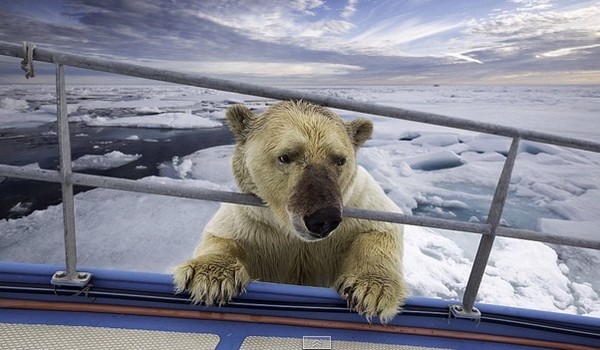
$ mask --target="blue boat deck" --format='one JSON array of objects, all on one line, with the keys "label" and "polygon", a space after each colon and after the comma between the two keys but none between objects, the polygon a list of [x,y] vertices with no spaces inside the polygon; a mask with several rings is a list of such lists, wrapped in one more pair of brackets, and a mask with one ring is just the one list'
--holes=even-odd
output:
[{"label": "blue boat deck", "polygon": [[468,349],[530,349],[534,348],[593,349],[600,345],[600,319],[488,305],[476,305],[482,314],[479,321],[451,317],[449,307],[459,301],[423,298],[411,298],[402,313],[388,325],[381,325],[376,319],[369,323],[361,316],[352,312],[333,289],[254,282],[249,285],[246,292],[224,307],[210,307],[189,304],[186,294],[174,295],[170,275],[92,269],[93,279],[86,289],[53,286],[50,282],[57,266],[9,263],[0,263],[0,343],[3,349],[32,349],[99,348],[133,349],[137,348],[204,349]]}]

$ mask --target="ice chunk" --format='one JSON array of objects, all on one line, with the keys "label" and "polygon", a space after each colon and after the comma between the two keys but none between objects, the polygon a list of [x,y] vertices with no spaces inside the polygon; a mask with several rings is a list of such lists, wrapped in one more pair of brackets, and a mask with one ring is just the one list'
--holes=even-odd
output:
[{"label": "ice chunk", "polygon": [[231,145],[225,145],[201,150],[184,157],[174,157],[171,164],[167,164],[161,167],[161,176],[170,176],[174,174],[176,178],[187,179],[205,180],[220,186],[224,189],[231,190],[236,189],[235,181],[231,169],[231,158],[235,147]]},{"label": "ice chunk", "polygon": [[399,136],[399,140],[404,141],[411,141],[421,136],[422,135],[418,132],[410,131],[406,131],[408,132],[404,132]]},{"label": "ice chunk", "polygon": [[405,162],[413,169],[428,171],[445,169],[459,166],[463,164],[462,158],[453,152],[448,150],[440,150],[421,155],[402,159],[395,164],[401,164],[401,162]]},{"label": "ice chunk", "polygon": [[560,216],[566,219],[581,221],[600,221],[600,211],[597,210],[598,206],[598,198],[600,198],[600,190],[594,189],[595,190],[590,190],[579,196],[570,198],[563,201],[555,201],[547,205],[548,208]]},{"label": "ice chunk", "polygon": [[42,111],[26,112],[22,112],[15,110],[10,109],[6,110],[0,108],[0,129],[4,128],[19,127],[32,127],[51,122],[56,122],[56,116]]},{"label": "ice chunk", "polygon": [[[79,262],[82,266],[120,269],[125,270],[169,273],[173,267],[191,256],[204,226],[219,207],[219,203],[106,189],[95,189],[76,195],[77,243]],[[64,263],[64,255],[62,205],[58,204],[16,220],[0,220],[0,240],[11,243],[11,249],[0,249],[0,261],[8,261],[59,265]],[[140,181],[158,181],[193,187],[197,186],[208,187],[210,183],[197,180],[174,180],[166,178],[155,179],[150,178]]]},{"label": "ice chunk", "polygon": [[85,155],[72,162],[72,166],[74,171],[89,169],[105,170],[119,167],[138,159],[142,156],[138,154],[133,155],[129,155],[118,151],[113,151],[104,155]]},{"label": "ice chunk", "polygon": [[159,98],[158,96],[150,99],[128,100],[120,101],[96,100],[88,101],[80,103],[81,106],[86,109],[100,109],[107,108],[105,109],[124,108],[140,108],[179,107],[192,106],[196,104],[196,101],[171,100]]},{"label": "ice chunk", "polygon": [[[56,116],[57,114],[57,108],[56,104],[51,104],[47,105],[43,105],[39,107],[40,111],[43,111],[49,114]],[[77,104],[73,104],[69,103],[68,105],[67,103],[67,114],[71,114],[79,109],[79,105]]]},{"label": "ice chunk", "polygon": [[398,172],[401,176],[408,177],[412,175],[413,171],[409,164],[405,162],[401,162],[398,167]]},{"label": "ice chunk", "polygon": [[127,117],[110,119],[101,117],[93,118],[87,117],[82,119],[85,124],[91,126],[108,126],[131,127],[154,128],[179,129],[213,128],[222,126],[222,124],[203,117],[198,116],[188,113],[163,113],[158,115]]},{"label": "ice chunk", "polygon": [[139,115],[147,115],[160,114],[161,112],[160,108],[156,107],[140,107],[135,109],[135,113]]},{"label": "ice chunk", "polygon": [[497,238],[489,261],[490,265],[497,269],[498,273],[484,276],[479,293],[480,302],[489,302],[500,299],[509,300],[511,305],[518,306],[523,306],[540,310],[555,311],[559,309],[564,310],[574,303],[574,299],[569,288],[570,282],[559,266],[557,254],[553,249],[543,243],[502,238]]},{"label": "ice chunk", "polygon": [[424,145],[428,145],[440,147],[443,147],[459,143],[457,136],[456,135],[450,134],[429,134],[427,135],[423,135],[412,140],[411,144],[423,146]]},{"label": "ice chunk", "polygon": [[600,226],[600,220],[596,221],[576,221],[545,218],[541,218],[539,221],[539,227],[544,232],[564,235],[573,237],[584,238],[600,239],[598,233],[598,229]]},{"label": "ice chunk", "polygon": [[491,152],[497,152],[506,155],[509,150],[511,141],[509,138],[501,137],[490,135],[480,135],[467,143],[471,151],[480,153]]},{"label": "ice chunk", "polygon": [[524,152],[536,155],[540,153],[557,154],[560,150],[558,147],[529,141],[522,141],[519,145],[519,152]]},{"label": "ice chunk", "polygon": [[33,204],[32,202],[20,202],[15,205],[9,210],[9,213],[16,214],[24,214],[30,211]]},{"label": "ice chunk", "polygon": [[29,104],[24,100],[13,99],[11,98],[5,97],[1,99],[0,100],[0,109],[7,110],[12,110],[17,111],[22,110],[26,110],[29,108]]}]

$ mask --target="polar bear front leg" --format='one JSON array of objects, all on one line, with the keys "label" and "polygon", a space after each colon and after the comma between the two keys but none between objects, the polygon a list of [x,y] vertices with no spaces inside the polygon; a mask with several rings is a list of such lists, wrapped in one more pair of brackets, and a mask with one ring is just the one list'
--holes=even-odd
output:
[{"label": "polar bear front leg", "polygon": [[404,283],[402,268],[402,245],[401,236],[396,238],[393,234],[378,232],[367,232],[359,235],[353,243],[344,261],[341,275],[335,283],[336,290],[347,301],[348,305],[360,314],[366,316],[369,321],[377,315],[382,323],[390,322],[400,310],[407,296],[407,289]]},{"label": "polar bear front leg", "polygon": [[204,239],[197,250],[197,256],[178,266],[173,273],[173,280],[176,292],[189,291],[193,302],[198,304],[203,303],[210,306],[215,304],[220,306],[225,304],[242,291],[250,281],[250,277],[243,263],[243,249],[234,241],[217,237],[210,235]]}]

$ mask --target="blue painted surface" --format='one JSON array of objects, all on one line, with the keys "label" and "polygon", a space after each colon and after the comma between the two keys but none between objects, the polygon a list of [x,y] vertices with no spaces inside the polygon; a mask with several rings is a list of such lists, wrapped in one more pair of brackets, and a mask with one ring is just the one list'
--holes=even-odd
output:
[{"label": "blue painted surface", "polygon": [[[208,307],[189,304],[186,295],[174,295],[170,275],[80,268],[94,274],[90,296],[72,296],[76,291],[60,290],[56,296],[49,283],[53,273],[64,268],[54,266],[1,262],[0,267],[0,298],[44,300],[153,307],[257,315],[263,315],[365,323],[365,319],[347,309],[343,301],[333,289],[253,282],[249,285],[246,292],[226,307]],[[207,332],[219,334],[222,338],[221,348],[236,348],[247,335],[281,336],[328,335],[337,340],[370,341],[383,343],[460,348],[485,348],[485,343],[441,338],[392,334],[379,332],[353,331],[232,322],[106,314],[17,310],[1,310],[0,321],[7,322],[81,325],[190,332]],[[586,317],[493,305],[477,305],[483,316],[479,323],[467,320],[451,319],[447,315],[448,306],[460,302],[446,300],[414,297],[409,299],[404,313],[395,318],[392,325],[501,335],[580,344],[594,346],[600,343],[600,318]],[[557,332],[550,327],[569,327],[589,334],[585,336]],[[536,327],[530,328],[520,326],[511,321],[538,323]],[[508,346],[495,343],[490,348],[518,349],[522,347]]]},{"label": "blue painted surface", "polygon": [[[68,312],[61,312],[18,310],[10,310],[0,316],[2,322],[14,323],[88,326],[180,332],[206,333],[219,334],[220,342],[218,349],[234,349],[239,347],[247,336],[290,337],[300,338],[304,336],[331,336],[333,340],[351,341],[435,347],[457,349],[483,349],[490,345],[483,342],[409,335],[400,335],[375,332],[323,329],[311,327],[301,327],[278,325],[271,325],[218,321],[196,320],[142,316],[95,314]],[[530,347],[512,346],[494,343],[492,349],[531,349]]]}]

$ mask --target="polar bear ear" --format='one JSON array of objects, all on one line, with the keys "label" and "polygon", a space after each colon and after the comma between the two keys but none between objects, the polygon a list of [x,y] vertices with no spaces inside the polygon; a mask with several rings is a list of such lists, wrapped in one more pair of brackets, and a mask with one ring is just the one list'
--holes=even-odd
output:
[{"label": "polar bear ear", "polygon": [[370,120],[361,118],[352,121],[346,124],[347,130],[355,148],[362,146],[367,140],[371,138],[373,130],[373,125]]},{"label": "polar bear ear", "polygon": [[237,104],[232,106],[227,110],[226,115],[227,123],[230,129],[236,138],[240,142],[244,142],[247,136],[250,123],[255,117],[251,110],[241,104]]}]

